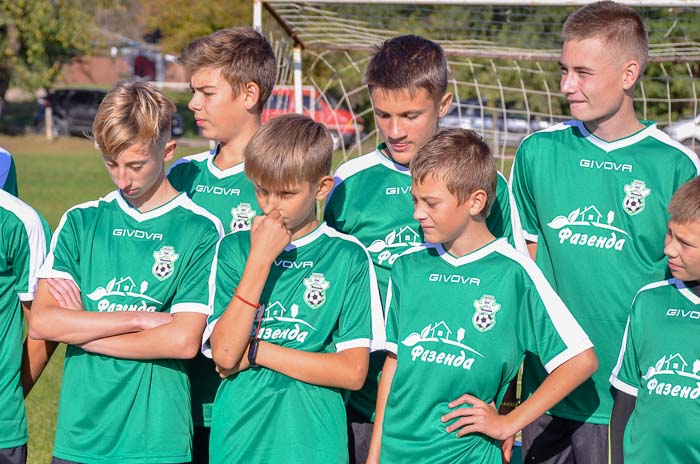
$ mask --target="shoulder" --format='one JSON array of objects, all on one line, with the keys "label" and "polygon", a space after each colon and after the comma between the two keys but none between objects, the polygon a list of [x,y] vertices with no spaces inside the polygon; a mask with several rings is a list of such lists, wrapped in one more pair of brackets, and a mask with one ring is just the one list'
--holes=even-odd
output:
[{"label": "shoulder", "polygon": [[[217,246],[217,259],[229,260],[236,256],[241,256],[244,261],[246,259],[250,242],[250,230],[243,230],[230,232],[222,237]],[[242,272],[242,267],[240,271]]]},{"label": "shoulder", "polygon": [[362,173],[374,167],[384,165],[384,160],[383,158],[376,150],[348,161],[340,165],[334,173],[334,178],[336,179],[336,183],[343,182],[354,176]]},{"label": "shoulder", "polygon": [[658,295],[668,295],[668,293],[676,290],[683,285],[674,278],[650,283],[640,288],[636,294],[633,301],[636,303],[646,298]]},{"label": "shoulder", "polygon": [[20,224],[29,232],[43,230],[44,226],[42,219],[38,212],[28,204],[3,190],[0,190],[0,210],[4,216],[12,218],[16,224]]},{"label": "shoulder", "polygon": [[509,269],[516,273],[521,275],[524,279],[531,282],[539,290],[549,290],[551,287],[541,270],[531,258],[518,251],[508,243],[506,239],[498,239],[493,246],[493,254],[504,262],[500,265],[504,272]]},{"label": "shoulder", "polygon": [[685,163],[690,166],[696,173],[696,175],[700,175],[700,161],[697,155],[694,151],[673,139],[667,134],[657,128],[655,124],[648,129],[648,137],[652,139],[663,146],[663,150],[654,150],[654,153],[667,156],[672,156],[678,158],[680,163]]},{"label": "shoulder", "polygon": [[440,254],[439,245],[425,242],[419,245],[412,246],[400,254],[392,267],[392,271],[401,267],[408,266],[413,266],[416,262],[431,258]]},{"label": "shoulder", "polygon": [[211,151],[206,151],[200,153],[187,156],[181,158],[174,162],[170,168],[168,174],[189,168],[196,164],[206,163],[208,159],[211,155]]},{"label": "shoulder", "polygon": [[192,220],[201,224],[205,227],[214,229],[219,237],[224,236],[224,229],[220,220],[215,216],[202,207],[193,202],[186,194],[181,193],[178,197],[176,201],[178,201],[178,206],[184,210],[194,218]]},{"label": "shoulder", "polygon": [[527,148],[531,146],[536,146],[543,143],[547,144],[553,141],[562,139],[573,136],[581,136],[580,131],[580,121],[574,120],[569,120],[554,125],[542,130],[530,134],[524,138],[520,145],[520,148]]},{"label": "shoulder", "polygon": [[327,237],[328,241],[332,242],[336,251],[349,255],[355,256],[362,259],[369,259],[369,254],[366,249],[358,239],[351,235],[340,232],[324,223],[319,226],[320,230],[320,233]]}]

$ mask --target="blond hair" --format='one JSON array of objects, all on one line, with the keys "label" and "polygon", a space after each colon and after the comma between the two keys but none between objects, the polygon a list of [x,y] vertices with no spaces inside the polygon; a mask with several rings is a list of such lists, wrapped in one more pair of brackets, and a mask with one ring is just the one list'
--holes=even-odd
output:
[{"label": "blond hair", "polygon": [[331,172],[333,142],[325,126],[303,115],[287,114],[272,119],[259,128],[245,148],[245,173],[252,182],[277,190],[288,188],[302,181],[314,183]]},{"label": "blond hair", "polygon": [[413,97],[420,89],[425,90],[436,103],[443,97],[447,89],[447,61],[442,47],[434,42],[416,35],[405,35],[390,39],[382,43],[376,50],[365,70],[364,77],[364,82],[368,87],[370,92],[376,89],[386,92],[407,92]]},{"label": "blond hair", "polygon": [[624,60],[635,59],[641,66],[640,76],[646,67],[648,56],[648,41],[647,32],[643,20],[631,7],[610,1],[599,1],[582,7],[568,17],[563,26],[562,33],[562,38],[564,42],[596,38],[615,51],[609,51],[609,54],[614,55],[620,54]]},{"label": "blond hair", "polygon": [[126,149],[136,143],[140,143],[149,148],[156,144],[165,144],[171,137],[172,116],[175,111],[175,106],[168,98],[152,85],[146,82],[138,81],[123,81],[116,84],[107,94],[100,104],[92,127],[94,140],[104,155],[110,158],[115,158]]},{"label": "blond hair", "polygon": [[682,223],[682,224],[700,220],[700,177],[696,177],[681,186],[673,195],[668,208],[671,222]]},{"label": "blond hair", "polygon": [[486,205],[481,212],[482,217],[487,217],[489,213],[495,197],[497,181],[497,173],[495,161],[488,146],[477,133],[471,130],[457,129],[451,129],[438,132],[419,150],[409,165],[414,183],[421,183],[429,176],[439,182],[443,182],[451,194],[462,204],[466,201],[473,192],[480,189],[485,191],[487,195]]},{"label": "blond hair", "polygon": [[260,91],[256,108],[258,112],[262,112],[264,106],[270,96],[276,80],[277,70],[277,62],[272,48],[263,35],[249,27],[239,27],[220,30],[209,35],[195,40],[187,45],[179,59],[181,63],[191,75],[202,68],[212,68],[219,69],[236,96],[245,89],[246,84],[250,82],[256,83]]}]

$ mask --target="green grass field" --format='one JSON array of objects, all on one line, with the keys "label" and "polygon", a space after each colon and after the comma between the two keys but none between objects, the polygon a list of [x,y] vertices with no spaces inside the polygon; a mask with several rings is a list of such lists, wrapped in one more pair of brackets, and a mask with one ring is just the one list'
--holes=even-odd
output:
[{"label": "green grass field", "polygon": [[[101,155],[90,140],[73,137],[65,137],[49,142],[42,136],[0,136],[0,146],[12,152],[16,163],[20,197],[40,212],[55,231],[63,213],[69,208],[79,203],[95,199],[108,193],[115,188],[104,167]],[[29,464],[42,464],[50,461],[52,448],[65,347],[61,346],[54,355],[46,370],[27,399],[27,412],[29,424]],[[177,158],[206,150],[206,146],[185,146],[182,142],[177,151]],[[342,154],[337,151],[334,155],[334,169],[343,159]],[[374,148],[374,143],[367,142],[363,147],[367,152]],[[511,166],[508,160],[503,173],[508,175]]]}]

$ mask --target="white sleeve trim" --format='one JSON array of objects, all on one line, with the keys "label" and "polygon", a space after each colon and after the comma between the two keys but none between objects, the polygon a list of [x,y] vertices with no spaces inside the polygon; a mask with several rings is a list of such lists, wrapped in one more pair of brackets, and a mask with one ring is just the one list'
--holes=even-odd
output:
[{"label": "white sleeve trim", "polygon": [[618,390],[630,395],[637,397],[638,395],[638,388],[633,387],[623,382],[613,375],[612,374],[609,380],[612,386]]},{"label": "white sleeve trim", "polygon": [[180,303],[175,304],[170,307],[170,313],[173,314],[183,312],[190,312],[203,314],[209,316],[211,313],[210,307],[206,304],[190,302]]},{"label": "white sleeve trim", "polygon": [[538,241],[538,234],[532,234],[524,230],[522,230],[522,235],[525,239],[525,240],[535,243],[539,242]]},{"label": "white sleeve trim", "polygon": [[19,299],[24,302],[31,301],[34,299],[34,292],[27,292],[25,293],[17,293]]},{"label": "white sleeve trim", "polygon": [[218,321],[218,319],[211,322],[208,322],[203,333],[202,338],[202,343],[201,350],[202,354],[208,358],[212,359],[213,358],[211,350],[210,341],[211,336],[213,332],[215,326]]},{"label": "white sleeve trim", "polygon": [[370,339],[366,338],[359,338],[361,339],[347,340],[349,341],[340,342],[335,344],[337,353],[339,352],[354,348],[370,348]]},{"label": "white sleeve trim", "polygon": [[392,353],[396,355],[398,355],[398,347],[397,343],[387,341],[385,344],[385,350]]},{"label": "white sleeve trim", "polygon": [[549,374],[561,365],[584,351],[593,347],[592,342],[587,338],[581,340],[576,344],[572,345],[567,342],[567,348],[548,362],[544,367]]},{"label": "white sleeve trim", "polygon": [[66,272],[54,270],[50,265],[52,264],[47,261],[42,267],[37,274],[37,278],[42,279],[57,278],[70,280],[74,282],[75,281],[72,275]]}]

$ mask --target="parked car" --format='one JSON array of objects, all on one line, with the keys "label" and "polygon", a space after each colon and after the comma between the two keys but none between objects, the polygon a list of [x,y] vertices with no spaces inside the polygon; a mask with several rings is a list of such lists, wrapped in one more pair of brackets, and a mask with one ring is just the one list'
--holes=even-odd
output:
[{"label": "parked car", "polygon": [[550,125],[548,121],[532,116],[528,119],[525,115],[512,109],[510,105],[506,105],[505,121],[501,107],[490,107],[486,100],[468,99],[457,102],[453,102],[448,112],[440,121],[440,126],[444,128],[457,128],[470,129],[480,133],[488,142],[497,136],[499,140],[505,140],[506,145],[518,145],[523,138],[529,134],[546,128]]},{"label": "parked car", "polygon": [[693,149],[696,153],[700,153],[700,113],[693,118],[687,118],[681,119],[667,126],[664,130],[671,138]]},{"label": "parked car", "polygon": [[[350,111],[340,108],[331,97],[318,94],[314,87],[304,86],[302,90],[302,97],[303,113],[316,121],[325,125],[333,138],[335,149],[339,148],[341,143],[345,146],[351,145],[357,137],[364,132],[364,120],[360,117],[354,117]],[[294,90],[293,86],[276,86],[262,112],[262,123],[280,115],[296,112]]]},{"label": "parked car", "polygon": [[[106,91],[97,89],[71,88],[57,90],[48,94],[41,103],[46,107],[51,107],[53,116],[53,129],[55,135],[73,135],[78,136],[91,135],[92,125],[100,103],[106,95]],[[179,113],[174,113],[172,119],[172,136],[177,137],[181,136],[184,131],[183,121]],[[36,117],[36,123],[40,126],[44,125],[43,117]]]}]

